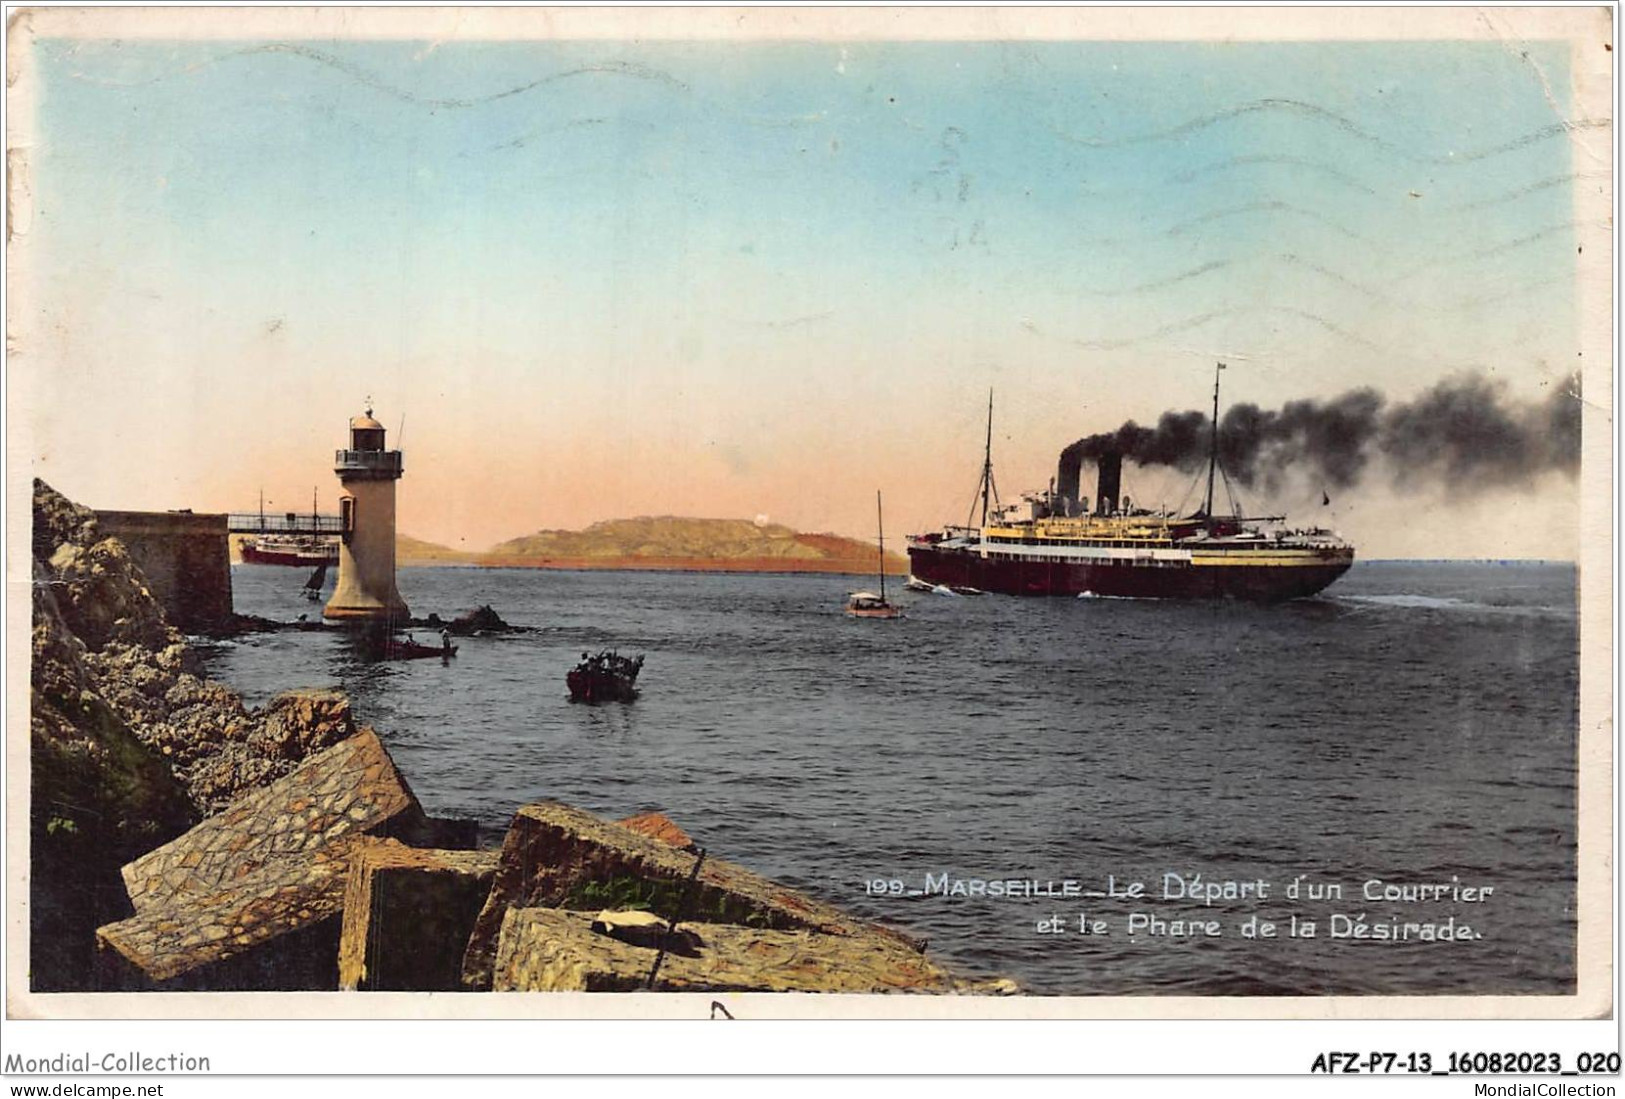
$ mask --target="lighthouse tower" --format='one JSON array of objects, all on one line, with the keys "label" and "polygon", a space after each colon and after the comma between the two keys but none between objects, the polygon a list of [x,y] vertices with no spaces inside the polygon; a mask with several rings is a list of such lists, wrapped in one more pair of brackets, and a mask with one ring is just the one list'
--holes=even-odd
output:
[{"label": "lighthouse tower", "polygon": [[338,577],[333,595],[323,610],[324,618],[343,621],[406,622],[410,613],[396,587],[396,483],[403,473],[402,452],[385,449],[385,428],[372,417],[372,408],[350,421],[350,446],[335,453],[335,471],[343,485],[340,503],[342,530]]}]

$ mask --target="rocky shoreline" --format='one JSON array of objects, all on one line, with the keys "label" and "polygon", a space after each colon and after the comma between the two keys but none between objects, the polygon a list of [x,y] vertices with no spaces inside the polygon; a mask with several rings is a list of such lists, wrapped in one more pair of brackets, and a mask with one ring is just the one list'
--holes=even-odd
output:
[{"label": "rocky shoreline", "polygon": [[[708,855],[668,817],[652,812],[615,823],[551,801],[519,807],[499,850],[477,850],[474,822],[429,818],[374,730],[356,723],[347,698],[335,691],[292,690],[253,710],[230,688],[201,676],[196,656],[170,624],[119,540],[102,536],[93,513],[34,482],[31,739],[30,984],[35,992],[109,990],[577,990],[1010,992],[1013,985],[960,979],[928,960],[921,944]],[[468,626],[494,627],[501,620],[485,608]]]}]

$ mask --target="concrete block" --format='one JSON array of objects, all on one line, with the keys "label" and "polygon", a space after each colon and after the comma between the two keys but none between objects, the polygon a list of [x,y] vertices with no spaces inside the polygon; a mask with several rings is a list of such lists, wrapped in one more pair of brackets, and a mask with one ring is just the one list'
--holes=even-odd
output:
[{"label": "concrete block", "polygon": [[[696,856],[628,828],[562,804],[545,802],[527,806],[518,811],[506,835],[493,887],[472,933],[463,967],[463,984],[472,989],[489,988],[503,918],[509,908],[558,908],[597,911],[607,908],[642,908],[664,915],[674,911]],[[777,930],[806,929],[833,935],[879,936],[918,952],[923,945],[895,931],[858,921],[830,905],[812,899],[737,866],[708,858],[691,894],[684,921],[730,923]]]},{"label": "concrete block", "polygon": [[121,873],[137,914],[211,895],[274,862],[312,853],[352,832],[387,834],[425,827],[422,810],[373,731],[365,731],[307,760],[296,770],[268,786],[254,790],[179,837],[124,866]]},{"label": "concrete block", "polygon": [[408,847],[391,839],[364,845],[351,861],[344,902],[338,954],[339,986],[348,990],[459,991],[462,959],[473,926],[488,893],[498,860],[497,851],[430,850]]},{"label": "concrete block", "polygon": [[97,929],[102,987],[196,991],[333,989],[337,987],[337,947],[340,915],[349,865],[359,844],[374,842],[370,837],[352,835],[277,860],[207,890],[187,891],[167,906],[150,904],[134,916]]},{"label": "concrete block", "polygon": [[[805,930],[768,930],[716,924],[694,924],[681,927],[698,936],[699,946],[692,955],[668,953],[662,961],[653,991],[735,992],[946,993],[956,991],[955,980],[916,951],[892,937],[831,935]],[[658,951],[593,929],[593,914],[542,908],[511,908],[504,915],[494,967],[493,988],[497,991],[631,992],[643,990]]]}]

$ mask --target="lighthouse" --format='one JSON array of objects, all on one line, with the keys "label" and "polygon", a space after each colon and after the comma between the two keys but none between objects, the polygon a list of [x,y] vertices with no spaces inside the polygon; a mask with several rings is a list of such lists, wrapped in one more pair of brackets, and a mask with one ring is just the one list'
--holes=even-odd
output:
[{"label": "lighthouse", "polygon": [[336,451],[334,469],[341,482],[340,510],[342,530],[338,576],[333,596],[326,605],[322,615],[329,620],[365,622],[406,622],[411,615],[396,587],[396,482],[403,473],[402,452],[385,449],[385,428],[373,418],[370,406],[363,415],[351,418],[349,448]]}]

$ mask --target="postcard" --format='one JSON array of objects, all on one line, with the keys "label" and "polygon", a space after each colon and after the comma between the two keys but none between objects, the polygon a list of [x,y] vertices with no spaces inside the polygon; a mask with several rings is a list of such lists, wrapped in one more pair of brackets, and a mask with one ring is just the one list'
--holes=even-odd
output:
[{"label": "postcard", "polygon": [[1599,1018],[1612,1012],[1612,22],[1602,8],[26,9],[10,20],[7,73],[9,676],[7,810],[7,1014],[20,1019],[176,1018]]}]

